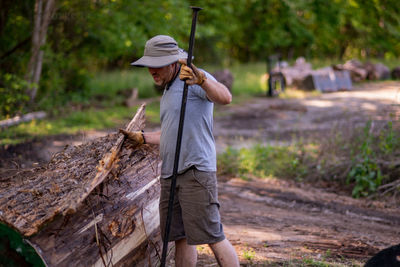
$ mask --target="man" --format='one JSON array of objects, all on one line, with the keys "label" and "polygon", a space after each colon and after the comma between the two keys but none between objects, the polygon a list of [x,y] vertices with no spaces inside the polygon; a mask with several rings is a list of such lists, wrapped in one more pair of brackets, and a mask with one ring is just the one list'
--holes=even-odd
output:
[{"label": "man", "polygon": [[144,56],[130,65],[147,67],[157,86],[164,86],[164,90],[160,105],[161,131],[157,132],[121,132],[127,136],[127,140],[135,147],[144,143],[160,145],[160,154],[162,161],[161,178],[160,217],[161,232],[163,237],[167,214],[174,161],[184,81],[189,85],[185,119],[184,125],[173,212],[169,241],[175,241],[176,252],[175,256],[176,266],[196,266],[197,258],[196,244],[209,244],[220,266],[239,266],[238,258],[234,249],[230,243],[225,237],[220,219],[217,191],[215,142],[212,131],[213,127],[213,103],[224,104],[230,104],[232,97],[228,89],[209,74],[203,70],[197,69],[193,64],[191,69],[186,64],[187,54],[179,48],[176,41],[171,37],[163,35],[158,35],[147,41],[144,52]]}]

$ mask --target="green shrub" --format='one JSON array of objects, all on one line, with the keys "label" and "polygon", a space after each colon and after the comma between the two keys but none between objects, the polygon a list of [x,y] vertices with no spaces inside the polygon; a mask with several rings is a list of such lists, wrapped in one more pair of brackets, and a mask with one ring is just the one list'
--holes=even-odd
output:
[{"label": "green shrub", "polygon": [[320,141],[320,145],[306,144],[301,141],[292,140],[293,144],[286,146],[256,145],[250,148],[237,148],[229,147],[222,153],[218,155],[218,171],[220,175],[227,175],[239,177],[246,179],[254,177],[264,178],[268,177],[287,178],[312,182],[323,181],[342,185],[347,184],[351,186],[352,196],[356,198],[367,196],[377,191],[380,186],[394,181],[399,177],[400,169],[397,163],[400,155],[400,135],[398,130],[394,128],[393,122],[389,121],[386,126],[379,129],[375,128],[375,134],[372,130],[372,123],[370,120],[364,127],[346,134],[344,132],[340,134],[336,131],[334,135]]},{"label": "green shrub", "polygon": [[28,87],[28,83],[23,79],[17,76],[12,74],[7,73],[1,76],[0,89],[0,119],[5,118],[11,117],[19,113],[23,113],[25,110],[29,101],[29,97],[26,93],[26,88]]},{"label": "green shrub", "polygon": [[400,147],[400,138],[393,128],[393,122],[389,121],[387,125],[387,128],[384,132],[383,130],[381,134],[379,137],[380,140],[379,145],[380,151],[385,155],[389,155],[395,151],[395,149]]},{"label": "green shrub", "polygon": [[366,125],[363,130],[363,134],[361,136],[360,144],[356,146],[353,160],[353,164],[347,178],[347,183],[355,182],[355,184],[352,193],[353,197],[357,198],[361,196],[366,196],[371,193],[376,191],[378,187],[382,182],[382,176],[380,168],[376,161],[376,157],[374,149],[374,145],[375,139],[371,132],[371,121],[368,121]]}]

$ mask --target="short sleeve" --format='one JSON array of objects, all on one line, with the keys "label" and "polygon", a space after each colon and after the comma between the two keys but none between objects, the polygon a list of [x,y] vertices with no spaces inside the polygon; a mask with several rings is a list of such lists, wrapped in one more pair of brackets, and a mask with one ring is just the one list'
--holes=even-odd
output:
[{"label": "short sleeve", "polygon": [[[201,86],[197,85],[192,85],[190,88],[191,92],[197,96],[204,100],[208,100],[206,92],[203,90]],[[207,78],[208,79],[216,81],[216,80],[212,75],[205,71],[201,69],[199,70],[202,70],[204,72]]]}]

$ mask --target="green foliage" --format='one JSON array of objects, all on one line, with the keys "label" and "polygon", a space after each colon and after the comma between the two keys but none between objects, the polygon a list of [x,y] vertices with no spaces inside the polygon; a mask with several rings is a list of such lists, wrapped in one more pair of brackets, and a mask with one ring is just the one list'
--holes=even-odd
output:
[{"label": "green foliage", "polygon": [[302,261],[302,262],[304,266],[315,267],[328,267],[333,266],[330,263],[322,261],[318,261],[311,258],[304,258]]},{"label": "green foliage", "polygon": [[89,80],[88,85],[90,98],[101,98],[106,101],[115,99],[121,97],[124,101],[126,97],[120,93],[126,91],[131,91],[131,89],[136,88],[138,89],[140,98],[147,98],[156,96],[156,91],[155,91],[151,75],[149,75],[147,69],[141,68],[136,68],[131,70],[118,71],[106,72],[99,72]]},{"label": "green foliage", "polygon": [[268,145],[264,146],[260,145],[256,145],[250,148],[246,148],[236,149],[229,146],[224,153],[218,155],[218,162],[219,170],[221,175],[235,175],[247,179],[253,177],[265,178],[270,177],[302,179],[307,175],[307,170],[306,165],[302,164],[306,161],[310,160],[309,156],[305,157],[305,148],[300,144],[296,144],[286,147],[274,146]]},{"label": "green foliage", "polygon": [[244,259],[245,259],[251,262],[253,261],[256,255],[256,252],[251,248],[249,249],[247,249],[243,250],[243,255]]},{"label": "green foliage", "polygon": [[38,92],[36,104],[36,108],[48,111],[52,113],[61,107],[66,106],[72,102],[84,102],[89,100],[88,88],[87,84],[89,80],[89,74],[86,68],[81,64],[77,58],[67,58],[61,53],[57,54],[50,50],[49,47],[46,47],[44,64],[42,74],[42,78],[40,82],[40,89]]},{"label": "green foliage", "polygon": [[233,65],[230,69],[235,79],[233,85],[232,93],[237,96],[242,95],[265,95],[267,90],[266,81],[262,79],[266,71],[266,63],[253,63],[251,64],[237,64]]},{"label": "green foliage", "polygon": [[348,175],[347,183],[356,182],[352,192],[353,197],[357,198],[361,196],[366,196],[371,193],[375,192],[377,188],[382,182],[382,176],[380,168],[377,163],[375,159],[375,154],[373,148],[373,137],[371,133],[371,121],[369,121],[364,128],[361,143],[356,149],[355,156],[353,160],[353,165]]},{"label": "green foliage", "polygon": [[[218,66],[234,66],[238,62],[264,61],[267,55],[279,52],[286,59],[291,60],[298,56],[315,57],[346,58],[355,57],[366,58],[377,57],[381,59],[394,60],[400,56],[399,36],[400,7],[395,0],[386,1],[338,0],[333,1],[313,0],[308,1],[288,0],[253,0],[222,1],[205,0],[200,3],[204,10],[200,12],[196,36],[195,58],[196,64],[212,63]],[[36,104],[33,108],[50,110],[54,107],[64,106],[77,101],[89,102],[92,90],[88,82],[91,73],[118,68],[123,69],[129,68],[129,63],[141,56],[146,40],[157,34],[168,34],[174,36],[182,48],[187,50],[190,29],[191,15],[190,6],[200,4],[192,0],[158,0],[150,1],[128,0],[101,0],[97,1],[61,0],[57,3],[57,10],[52,18],[47,34],[42,74]],[[30,54],[35,0],[5,0],[0,3],[0,76],[9,73],[18,77],[25,77]],[[252,85],[246,88],[239,84],[234,84],[234,92],[251,91],[255,94],[263,92],[264,83],[259,81],[259,72],[266,72],[263,66],[254,72],[236,73],[249,80]],[[141,95],[151,90],[139,90]],[[19,106],[25,106],[23,100]]]},{"label": "green foliage", "polygon": [[0,75],[4,75],[6,73],[11,73],[21,77],[26,70],[27,63],[29,59],[30,44],[30,40],[32,33],[32,29],[33,9],[35,0],[4,0],[0,2]]},{"label": "green foliage", "polygon": [[28,85],[26,81],[13,74],[5,73],[7,74],[2,75],[0,85],[0,119],[10,117],[18,113],[24,112],[25,108],[29,101],[29,97],[26,93],[26,89]]},{"label": "green foliage", "polygon": [[400,147],[400,137],[393,128],[393,122],[389,120],[386,130],[382,132],[380,136],[379,137],[380,140],[379,145],[381,152],[385,155],[389,155],[394,152],[395,149]]}]

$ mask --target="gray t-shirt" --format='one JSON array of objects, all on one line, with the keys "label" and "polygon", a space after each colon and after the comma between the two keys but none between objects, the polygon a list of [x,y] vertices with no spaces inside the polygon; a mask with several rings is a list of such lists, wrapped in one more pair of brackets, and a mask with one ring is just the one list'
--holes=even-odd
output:
[{"label": "gray t-shirt", "polygon": [[[205,91],[199,85],[193,85],[188,87],[188,92],[180,155],[178,167],[178,173],[182,173],[190,167],[195,166],[198,170],[205,171],[216,171],[216,160],[215,141],[213,135],[213,103],[207,99]],[[170,86],[168,90],[164,90],[160,105],[161,132],[160,147],[160,155],[162,160],[161,177],[166,178],[172,176],[173,170],[181,106],[184,83],[177,77]],[[205,72],[208,79],[216,80],[210,74]]]}]

